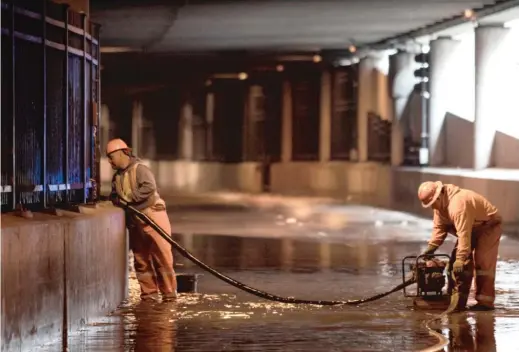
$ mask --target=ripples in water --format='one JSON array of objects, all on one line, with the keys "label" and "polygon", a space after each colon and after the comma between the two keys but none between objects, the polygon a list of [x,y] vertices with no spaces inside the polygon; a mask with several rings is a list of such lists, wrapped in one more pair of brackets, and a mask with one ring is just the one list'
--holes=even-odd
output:
[{"label": "ripples in water", "polygon": [[[432,345],[437,342],[423,327],[423,319],[430,318],[432,314],[411,309],[412,301],[398,292],[368,305],[337,307],[300,306],[266,301],[250,295],[220,281],[206,272],[199,281],[199,294],[181,295],[176,302],[154,304],[139,302],[139,288],[134,276],[130,280],[130,298],[112,316],[89,325],[76,336],[69,338],[69,351],[347,351],[415,351]],[[236,236],[192,234],[175,235],[175,239],[203,261],[232,277],[249,285],[278,295],[309,299],[348,299],[361,298],[390,289],[401,282],[401,257],[418,253],[424,248],[423,231],[416,228],[395,241],[392,236],[382,237],[378,228],[376,241],[370,241],[368,236],[308,236],[300,241],[290,238],[255,238]],[[464,313],[451,316],[438,330],[449,338],[450,346],[444,351],[514,351],[519,330],[519,264],[518,260],[519,244],[507,238],[502,244],[496,284],[498,310],[488,313]],[[201,272],[176,253],[177,272]],[[60,351],[62,346],[47,346],[46,351]],[[443,253],[449,253],[452,246],[451,241],[444,246]]]}]

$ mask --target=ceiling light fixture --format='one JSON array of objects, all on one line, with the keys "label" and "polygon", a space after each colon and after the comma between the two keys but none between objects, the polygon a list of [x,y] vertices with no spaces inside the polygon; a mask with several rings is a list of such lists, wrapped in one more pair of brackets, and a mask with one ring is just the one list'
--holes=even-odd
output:
[{"label": "ceiling light fixture", "polygon": [[318,63],[322,61],[322,57],[319,55],[314,55],[313,57],[313,61],[316,63]]},{"label": "ceiling light fixture", "polygon": [[464,17],[467,19],[474,19],[475,15],[474,11],[471,9],[466,9],[464,12]]},{"label": "ceiling light fixture", "polygon": [[238,78],[241,80],[246,80],[248,77],[247,73],[243,72],[241,72],[240,74],[239,72]]},{"label": "ceiling light fixture", "polygon": [[276,71],[279,72],[283,72],[284,70],[284,66],[282,65],[277,65],[276,67]]},{"label": "ceiling light fixture", "polygon": [[348,49],[351,53],[353,53],[357,51],[357,49],[355,45],[350,45]]},{"label": "ceiling light fixture", "polygon": [[101,46],[100,52],[104,54],[112,54],[121,53],[138,52],[141,50],[140,49],[129,47],[105,46]]}]

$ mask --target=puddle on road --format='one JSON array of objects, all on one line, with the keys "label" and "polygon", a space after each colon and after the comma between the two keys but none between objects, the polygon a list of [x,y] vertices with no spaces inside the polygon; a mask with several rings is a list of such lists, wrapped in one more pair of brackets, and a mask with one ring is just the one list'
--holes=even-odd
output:
[{"label": "puddle on road", "polygon": [[[429,335],[421,323],[432,314],[411,310],[412,300],[398,292],[367,305],[336,307],[301,306],[266,301],[239,290],[202,271],[175,252],[176,272],[204,273],[199,279],[199,294],[181,295],[175,303],[139,303],[137,281],[130,279],[131,295],[127,303],[104,321],[92,324],[78,335],[69,339],[69,351],[335,351],[415,351],[435,344],[437,340]],[[301,298],[334,300],[363,298],[389,289],[402,282],[401,258],[418,253],[425,247],[422,237],[394,240],[377,237],[377,241],[346,237],[293,239],[289,238],[256,238],[220,235],[186,234],[174,235],[176,240],[201,260],[239,281],[277,295]],[[514,351],[519,330],[519,242],[508,239],[503,239],[497,278],[497,311],[489,313],[465,313],[452,316],[438,331],[449,338],[450,346],[444,351]],[[452,246],[452,242],[445,244],[442,252],[449,253]],[[45,351],[58,351],[62,348],[50,346]]]}]

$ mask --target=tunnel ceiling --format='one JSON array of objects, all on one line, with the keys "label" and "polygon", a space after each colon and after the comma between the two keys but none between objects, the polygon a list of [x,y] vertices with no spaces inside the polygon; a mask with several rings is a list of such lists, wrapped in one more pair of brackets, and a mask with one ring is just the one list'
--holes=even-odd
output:
[{"label": "tunnel ceiling", "polygon": [[113,0],[91,0],[91,12],[92,20],[102,25],[101,42],[104,47],[123,47],[152,52],[179,52],[241,50],[254,51],[281,50],[314,51],[326,49],[343,49],[352,44],[359,45],[375,42],[419,28],[461,14],[465,9],[476,8],[495,3],[494,1],[474,0],[302,0],[298,1],[282,0],[201,1]]}]

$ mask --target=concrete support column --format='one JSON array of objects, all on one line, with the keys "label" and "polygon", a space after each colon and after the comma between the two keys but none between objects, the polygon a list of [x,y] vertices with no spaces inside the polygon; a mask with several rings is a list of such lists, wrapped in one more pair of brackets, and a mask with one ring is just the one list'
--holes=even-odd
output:
[{"label": "concrete support column", "polygon": [[248,92],[245,103],[245,110],[243,128],[243,133],[242,154],[245,160],[249,160],[252,156],[252,148],[251,137],[254,133],[253,131],[254,127],[252,122],[254,114],[254,86],[248,87]]},{"label": "concrete support column", "polygon": [[192,160],[193,158],[194,141],[193,140],[193,108],[191,102],[185,102],[181,110],[181,115],[179,123],[179,155],[181,159],[186,160]]},{"label": "concrete support column", "polygon": [[256,137],[258,132],[258,122],[265,121],[265,111],[259,108],[256,103],[258,99],[264,96],[263,88],[259,85],[253,85],[249,87],[249,92],[246,105],[246,109],[244,126],[243,154],[247,160],[258,160],[263,154],[263,146],[260,141],[258,141]]},{"label": "concrete support column", "polygon": [[429,112],[429,160],[431,166],[442,166],[445,162],[446,144],[444,123],[446,114],[448,113],[449,103],[456,94],[455,90],[456,86],[455,81],[457,77],[456,71],[457,67],[456,62],[456,57],[460,42],[448,37],[440,37],[430,42],[430,89]]},{"label": "concrete support column", "polygon": [[89,13],[89,7],[90,1],[88,0],[54,0],[54,2],[59,3],[67,4],[69,5],[71,10],[79,13],[83,12],[87,14],[88,17]]},{"label": "concrete support column", "polygon": [[389,75],[390,95],[392,99],[392,106],[393,113],[391,137],[391,164],[394,166],[402,165],[404,160],[404,134],[403,117],[405,108],[413,91],[416,80],[414,76],[414,54],[405,52],[400,52],[390,57]]},{"label": "concrete support column", "polygon": [[506,38],[510,30],[502,25],[484,25],[476,28],[475,33],[475,67],[476,71],[475,78],[476,81],[474,141],[474,169],[482,169],[491,167],[493,163],[493,147],[496,130],[496,120],[502,118],[499,107],[507,104],[503,100],[505,95],[500,93],[507,80],[507,66],[503,57],[503,47],[506,42]]},{"label": "concrete support column", "polygon": [[391,112],[389,110],[389,95],[387,92],[387,82],[388,56],[384,54],[369,56],[361,60],[359,64],[358,110],[357,116],[358,126],[358,161],[363,162],[368,161],[369,128],[368,119],[368,113],[371,112],[377,114],[383,119],[390,119]]},{"label": "concrete support column", "polygon": [[214,93],[208,93],[206,96],[206,109],[205,113],[206,127],[206,153],[208,154],[205,156],[211,160],[214,154],[213,147],[213,132],[214,110]]},{"label": "concrete support column", "polygon": [[319,158],[320,162],[326,162],[330,160],[331,150],[331,128],[332,88],[331,73],[328,71],[323,71],[321,79],[320,112],[320,124],[319,147]]},{"label": "concrete support column", "polygon": [[134,101],[132,108],[132,136],[131,145],[133,152],[137,155],[141,152],[140,144],[143,126],[143,107],[142,102],[138,101]]},{"label": "concrete support column", "polygon": [[375,98],[374,91],[376,85],[373,78],[373,72],[375,65],[374,58],[370,57],[366,57],[360,61],[359,66],[358,97],[357,120],[358,134],[357,149],[358,161],[363,162],[368,161],[368,113],[371,109]]},{"label": "concrete support column", "polygon": [[[108,107],[106,104],[102,104],[101,109],[100,133],[100,142],[101,148],[105,147],[108,142],[110,138],[110,112]],[[102,149],[102,153],[104,153],[104,150]]]},{"label": "concrete support column", "polygon": [[291,89],[291,85],[289,81],[283,81],[283,95],[282,99],[283,103],[282,110],[282,122],[281,145],[281,162],[290,162],[292,159],[292,104]]}]

